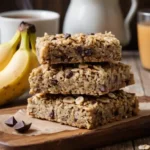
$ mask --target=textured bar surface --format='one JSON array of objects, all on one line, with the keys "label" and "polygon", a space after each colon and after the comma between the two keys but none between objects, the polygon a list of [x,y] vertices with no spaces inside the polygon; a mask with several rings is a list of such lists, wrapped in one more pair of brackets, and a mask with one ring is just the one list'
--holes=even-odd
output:
[{"label": "textured bar surface", "polygon": [[103,95],[110,92],[117,90],[128,85],[130,85],[134,83],[134,79],[133,75],[130,71],[130,66],[120,63],[101,63],[101,65],[81,64],[63,66],[51,67],[47,64],[41,66],[33,70],[29,77],[30,87],[30,94],[40,93],[61,94],[76,94],[95,95]]},{"label": "textured bar surface", "polygon": [[121,48],[119,40],[115,38],[115,36],[110,33],[100,34],[102,33],[97,33],[95,34],[88,35],[82,34],[77,34],[73,35],[65,34],[67,35],[62,34],[50,35],[46,34],[42,37],[37,38],[36,46],[38,59],[40,63],[40,64],[47,63],[52,64],[56,64],[67,63],[65,64],[71,63],[92,62],[103,62],[120,61],[121,59]]},{"label": "textured bar surface", "polygon": [[80,128],[83,128],[92,129],[105,124],[131,117],[138,114],[138,102],[136,97],[135,94],[127,93],[123,91],[115,91],[117,92],[110,93],[107,95],[98,97],[86,96],[69,96],[55,95],[51,95],[37,94],[32,97],[28,99],[28,104],[27,108],[28,114],[36,118],[44,119],[57,122],[68,125],[73,126]]}]

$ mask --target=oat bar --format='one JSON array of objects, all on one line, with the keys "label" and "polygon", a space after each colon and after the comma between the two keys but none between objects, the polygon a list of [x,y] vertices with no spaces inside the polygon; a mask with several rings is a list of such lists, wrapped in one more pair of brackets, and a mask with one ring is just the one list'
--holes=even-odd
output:
[{"label": "oat bar", "polygon": [[84,34],[77,34],[73,35],[67,34],[62,34],[50,35],[46,34],[42,37],[37,38],[36,46],[38,59],[40,63],[41,64],[45,63],[54,64],[72,63],[91,62],[101,62],[120,61],[121,59],[121,48],[119,40],[115,38],[115,36],[110,33],[100,34],[102,33],[97,33],[95,34],[88,35]]},{"label": "oat bar", "polygon": [[138,102],[136,97],[135,94],[127,93],[123,91],[117,91],[113,93],[109,93],[108,95],[98,97],[86,96],[72,96],[52,95],[36,94],[36,95],[28,99],[28,104],[27,108],[28,114],[36,118],[44,119],[57,122],[68,125],[73,126],[80,128],[83,128],[92,129],[105,124],[131,117],[138,114]]},{"label": "oat bar", "polygon": [[75,94],[96,95],[102,95],[119,89],[128,85],[130,85],[134,83],[134,79],[133,75],[130,71],[130,66],[120,63],[101,63],[101,65],[81,64],[77,65],[79,64],[68,66],[59,66],[51,67],[47,64],[41,66],[33,70],[29,77],[30,89],[30,93],[32,94],[39,93],[62,94]]}]

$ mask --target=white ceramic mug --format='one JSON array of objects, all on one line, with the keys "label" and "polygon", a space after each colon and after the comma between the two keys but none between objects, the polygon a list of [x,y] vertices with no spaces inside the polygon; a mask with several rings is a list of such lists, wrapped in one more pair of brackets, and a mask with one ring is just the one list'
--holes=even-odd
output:
[{"label": "white ceramic mug", "polygon": [[23,21],[34,24],[36,26],[37,36],[43,36],[45,32],[49,33],[50,34],[54,34],[58,33],[59,27],[59,20],[60,16],[58,13],[50,11],[38,10],[21,10],[17,11],[12,11],[1,13],[0,14],[0,43],[3,43],[8,41],[12,38],[16,31],[20,23]]}]

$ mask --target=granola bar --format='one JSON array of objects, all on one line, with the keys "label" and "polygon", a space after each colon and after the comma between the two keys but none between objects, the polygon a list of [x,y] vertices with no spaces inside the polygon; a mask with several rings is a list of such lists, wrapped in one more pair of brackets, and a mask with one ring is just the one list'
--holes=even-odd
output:
[{"label": "granola bar", "polygon": [[37,94],[32,97],[28,99],[28,103],[27,110],[28,114],[36,118],[44,119],[57,122],[68,125],[73,126],[80,128],[83,128],[92,129],[105,124],[131,117],[138,114],[138,104],[137,97],[133,94],[125,92],[121,90],[122,91],[117,91],[113,93],[109,93],[108,95],[100,96],[101,97],[83,96],[73,96],[53,95]]},{"label": "granola bar", "polygon": [[42,37],[37,38],[36,46],[38,59],[40,63],[41,64],[45,63],[54,64],[72,63],[93,62],[101,62],[120,61],[121,59],[121,48],[119,40],[115,38],[115,36],[110,33],[100,34],[102,33],[97,33],[95,34],[88,35],[84,34],[77,34],[73,35],[67,34],[62,34],[50,35],[46,34]]},{"label": "granola bar", "polygon": [[61,66],[57,66],[53,67],[48,65],[49,64],[42,65],[32,71],[29,78],[30,88],[30,94],[40,93],[61,94],[75,94],[96,95],[102,95],[119,89],[128,85],[130,85],[134,83],[134,79],[133,75],[130,71],[130,66],[120,63],[101,63],[101,65],[81,64]]}]

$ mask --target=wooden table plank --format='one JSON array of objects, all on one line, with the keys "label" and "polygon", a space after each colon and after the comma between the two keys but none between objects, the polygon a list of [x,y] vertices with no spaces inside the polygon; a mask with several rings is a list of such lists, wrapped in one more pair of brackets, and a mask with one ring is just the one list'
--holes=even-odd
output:
[{"label": "wooden table plank", "polygon": [[98,148],[95,150],[134,150],[134,147],[132,141],[127,141],[129,142],[126,142],[118,144],[112,145],[102,148]]},{"label": "wooden table plank", "polygon": [[134,74],[135,82],[135,84],[124,88],[126,90],[124,91],[131,92],[132,92],[137,94],[137,96],[142,96],[144,95],[144,91],[141,79],[140,73],[138,68],[137,65],[136,61],[140,60],[139,59],[139,57],[138,53],[133,53],[133,52],[131,53],[125,53],[123,56],[123,63],[131,65],[131,69]]}]

